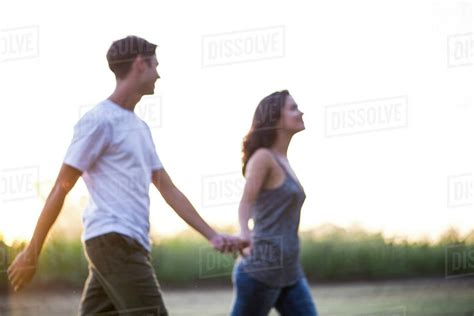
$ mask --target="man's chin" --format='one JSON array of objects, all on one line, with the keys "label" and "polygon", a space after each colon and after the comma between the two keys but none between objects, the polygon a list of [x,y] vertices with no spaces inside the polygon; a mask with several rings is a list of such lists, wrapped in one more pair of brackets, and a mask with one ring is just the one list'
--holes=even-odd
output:
[{"label": "man's chin", "polygon": [[305,130],[306,129],[305,126],[303,126],[299,128],[295,133],[297,133]]},{"label": "man's chin", "polygon": [[154,95],[154,89],[150,90],[149,90],[144,93],[144,95]]}]

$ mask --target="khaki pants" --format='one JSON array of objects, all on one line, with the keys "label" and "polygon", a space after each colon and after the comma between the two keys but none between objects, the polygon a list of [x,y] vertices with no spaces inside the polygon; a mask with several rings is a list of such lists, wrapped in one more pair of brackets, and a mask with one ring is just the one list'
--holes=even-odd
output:
[{"label": "khaki pants", "polygon": [[168,315],[162,297],[159,284],[150,261],[150,255],[138,242],[131,238],[117,233],[109,233],[85,241],[86,254],[89,262],[89,275],[84,288],[81,301],[80,316],[91,315],[149,316],[160,315]]}]

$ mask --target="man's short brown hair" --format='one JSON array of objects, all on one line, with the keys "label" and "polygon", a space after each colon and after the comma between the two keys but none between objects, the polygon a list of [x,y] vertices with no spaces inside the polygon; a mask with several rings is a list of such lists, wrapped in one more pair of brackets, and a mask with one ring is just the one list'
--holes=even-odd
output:
[{"label": "man's short brown hair", "polygon": [[149,42],[142,38],[135,36],[128,36],[113,42],[108,51],[107,56],[109,67],[116,77],[122,79],[129,73],[132,63],[139,54],[147,59],[145,60],[150,60],[155,54],[157,45]]}]

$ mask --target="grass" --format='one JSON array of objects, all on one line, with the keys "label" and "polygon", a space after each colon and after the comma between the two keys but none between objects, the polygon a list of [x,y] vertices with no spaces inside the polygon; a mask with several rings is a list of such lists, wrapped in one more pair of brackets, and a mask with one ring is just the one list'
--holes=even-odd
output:
[{"label": "grass", "polygon": [[[377,280],[439,277],[452,276],[461,273],[474,273],[474,246],[473,233],[462,237],[454,230],[448,230],[435,244],[425,241],[411,242],[404,240],[386,240],[381,234],[364,232],[360,230],[347,230],[334,227],[322,233],[317,230],[301,234],[301,261],[307,276],[311,282],[332,281]],[[231,255],[224,255],[212,250],[207,242],[195,233],[187,232],[172,238],[163,239],[152,247],[152,261],[159,279],[164,284],[184,287],[195,284],[206,285],[229,284],[235,258]],[[84,256],[81,241],[77,240],[63,240],[59,238],[53,238],[48,242],[43,251],[34,284],[65,284],[81,288],[87,276],[87,262]],[[8,264],[24,245],[14,245],[13,247],[0,251],[0,271],[5,271]],[[459,270],[452,269],[457,263],[453,260],[458,258],[460,254],[467,254],[465,265]],[[5,273],[0,273],[0,286],[6,282]],[[456,250],[454,255],[450,249]]]}]

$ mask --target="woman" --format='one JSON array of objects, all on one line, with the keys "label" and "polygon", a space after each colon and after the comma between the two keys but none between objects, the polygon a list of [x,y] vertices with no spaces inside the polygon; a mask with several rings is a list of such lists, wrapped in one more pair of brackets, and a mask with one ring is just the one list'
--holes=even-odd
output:
[{"label": "woman", "polygon": [[[256,316],[268,314],[274,306],[281,315],[302,315],[307,316],[318,315],[312,299],[309,287],[299,261],[299,244],[298,231],[301,207],[306,197],[304,191],[291,168],[287,159],[287,151],[293,135],[305,129],[301,112],[288,91],[284,90],[265,97],[259,104],[255,112],[251,128],[243,143],[243,173],[247,179],[239,208],[239,218],[242,239],[250,241],[250,246],[234,267],[233,280],[236,295],[232,312],[232,316],[249,315]],[[253,220],[253,231],[249,227],[250,216]]]}]

